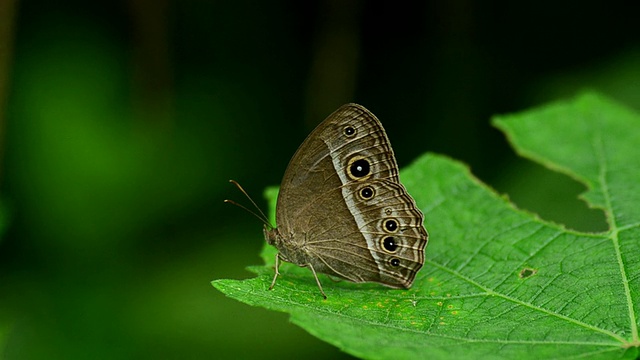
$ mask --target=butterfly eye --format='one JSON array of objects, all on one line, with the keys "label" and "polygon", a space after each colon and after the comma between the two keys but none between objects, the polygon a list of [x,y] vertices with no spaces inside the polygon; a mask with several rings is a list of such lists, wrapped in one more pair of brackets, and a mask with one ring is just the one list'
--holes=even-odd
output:
[{"label": "butterfly eye", "polygon": [[400,260],[396,258],[391,258],[389,262],[391,266],[396,267],[398,267],[400,264]]},{"label": "butterfly eye", "polygon": [[351,126],[347,126],[343,129],[343,133],[348,137],[353,137],[356,133],[356,129]]},{"label": "butterfly eye", "polygon": [[368,186],[361,189],[360,189],[359,193],[360,197],[364,200],[367,200],[371,198],[375,195],[375,191],[372,187]]},{"label": "butterfly eye", "polygon": [[396,252],[399,246],[398,245],[395,240],[393,236],[389,236],[382,239],[382,245],[385,250],[391,253],[392,253]]},{"label": "butterfly eye", "polygon": [[370,174],[370,165],[369,161],[365,159],[360,157],[355,157],[357,158],[352,158],[349,162],[348,170],[350,177],[356,180],[362,180]]}]

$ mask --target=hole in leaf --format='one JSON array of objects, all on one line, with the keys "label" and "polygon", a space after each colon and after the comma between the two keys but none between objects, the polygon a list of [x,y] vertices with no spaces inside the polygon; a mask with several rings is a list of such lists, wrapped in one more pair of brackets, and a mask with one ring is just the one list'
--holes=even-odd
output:
[{"label": "hole in leaf", "polygon": [[526,279],[536,274],[538,270],[536,269],[529,268],[525,268],[521,270],[518,276],[522,279]]}]

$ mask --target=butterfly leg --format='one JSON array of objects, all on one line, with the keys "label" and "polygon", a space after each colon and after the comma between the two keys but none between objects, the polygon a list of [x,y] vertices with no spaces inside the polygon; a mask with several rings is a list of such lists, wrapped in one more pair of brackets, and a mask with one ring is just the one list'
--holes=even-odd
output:
[{"label": "butterfly leg", "polygon": [[272,290],[274,288],[278,275],[280,275],[279,271],[280,259],[280,255],[278,252],[275,257],[275,274],[271,284],[269,288],[269,290]]},{"label": "butterfly leg", "polygon": [[305,266],[309,267],[313,274],[319,289],[325,301],[327,298],[327,297],[323,290],[323,289],[319,280],[317,276],[316,272],[311,263],[310,263]]}]

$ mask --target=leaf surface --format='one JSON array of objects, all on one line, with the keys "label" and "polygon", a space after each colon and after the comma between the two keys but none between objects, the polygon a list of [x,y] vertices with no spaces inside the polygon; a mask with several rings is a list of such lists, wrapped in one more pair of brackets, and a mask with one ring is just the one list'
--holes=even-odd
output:
[{"label": "leaf surface", "polygon": [[[634,359],[639,356],[640,236],[640,116],[602,96],[587,94],[568,102],[560,102],[512,115],[495,117],[494,124],[506,133],[517,152],[552,169],[562,172],[585,184],[588,190],[583,196],[590,206],[602,208],[611,228],[605,233],[581,233],[544,220],[517,208],[476,179],[464,165],[442,156],[427,154],[402,171],[401,179],[424,213],[430,237],[425,264],[410,290],[391,290],[375,284],[353,284],[345,281],[335,282],[320,275],[328,300],[323,300],[309,271],[290,264],[283,265],[275,290],[268,290],[273,274],[274,249],[266,248],[264,253],[266,265],[250,268],[258,277],[246,280],[215,280],[213,285],[229,296],[251,305],[290,313],[292,321],[316,336],[354,355],[367,358],[455,358],[536,359],[545,358]],[[269,193],[273,209],[276,192],[272,189]]]}]

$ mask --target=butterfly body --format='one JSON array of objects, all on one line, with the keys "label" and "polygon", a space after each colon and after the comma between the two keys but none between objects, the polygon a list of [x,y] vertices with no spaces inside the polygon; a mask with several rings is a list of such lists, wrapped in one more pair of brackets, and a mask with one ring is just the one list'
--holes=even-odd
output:
[{"label": "butterfly body", "polygon": [[409,288],[424,262],[424,249],[429,238],[423,224],[423,215],[398,179],[398,168],[388,138],[378,119],[364,107],[356,104],[347,104],[335,111],[310,134],[291,159],[282,181],[276,208],[276,229],[265,228],[265,240],[279,250],[276,261],[282,260],[310,268],[314,274],[320,272],[355,282],[375,282],[394,288]]}]

